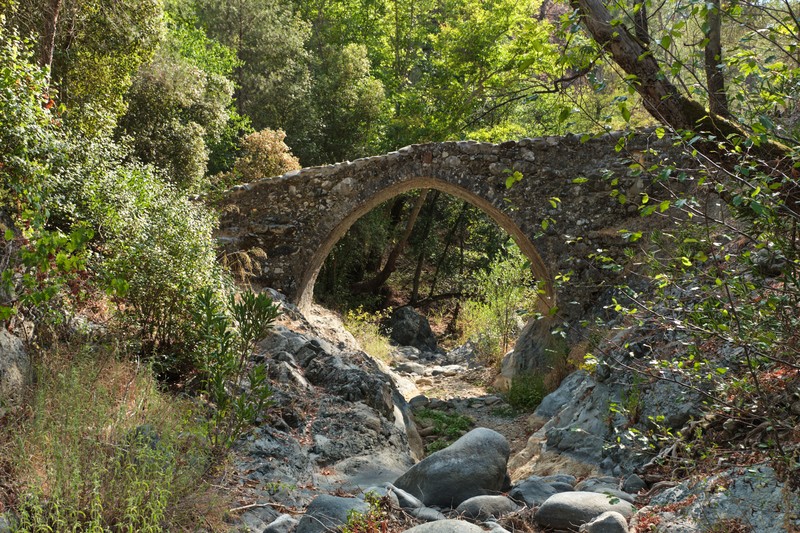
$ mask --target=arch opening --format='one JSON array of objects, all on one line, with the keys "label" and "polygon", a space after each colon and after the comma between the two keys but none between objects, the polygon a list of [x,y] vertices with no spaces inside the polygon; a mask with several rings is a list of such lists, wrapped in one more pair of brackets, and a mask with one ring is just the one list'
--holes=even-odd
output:
[{"label": "arch opening", "polygon": [[304,307],[312,303],[316,281],[323,264],[335,246],[346,234],[356,222],[383,203],[405,193],[418,189],[422,190],[426,189],[439,191],[465,201],[483,212],[511,237],[522,253],[529,261],[534,278],[541,282],[542,291],[539,295],[537,304],[540,312],[546,313],[556,305],[556,297],[552,277],[547,267],[530,239],[520,228],[509,215],[500,210],[487,200],[459,186],[433,178],[419,177],[400,182],[383,189],[353,210],[331,230],[325,239],[315,252],[303,272],[295,297],[299,306]]}]

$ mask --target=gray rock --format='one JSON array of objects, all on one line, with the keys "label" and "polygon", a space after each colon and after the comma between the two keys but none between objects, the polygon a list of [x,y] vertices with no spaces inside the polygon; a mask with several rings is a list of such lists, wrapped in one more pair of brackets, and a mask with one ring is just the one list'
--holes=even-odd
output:
[{"label": "gray rock", "polygon": [[497,523],[492,521],[483,522],[483,526],[490,528],[490,533],[512,533]]},{"label": "gray rock", "polygon": [[548,484],[557,492],[566,492],[575,490],[574,486],[571,484],[560,482],[552,482]]},{"label": "gray rock", "polygon": [[605,476],[596,478],[589,478],[579,483],[575,486],[575,490],[580,491],[594,492],[621,499],[634,504],[635,496],[623,491],[618,488],[618,481],[615,477]]},{"label": "gray rock", "polygon": [[424,503],[411,494],[391,484],[387,484],[387,489],[396,495],[400,507],[404,509],[411,509],[424,507]]},{"label": "gray rock", "polygon": [[508,496],[514,500],[523,503],[529,507],[539,506],[551,496],[559,492],[547,482],[536,476],[527,479],[513,488]]},{"label": "gray rock", "polygon": [[420,525],[416,526],[404,531],[403,533],[484,533],[484,530],[480,527],[465,521],[455,520],[448,519]]},{"label": "gray rock", "polygon": [[592,380],[589,374],[585,371],[579,370],[566,377],[555,391],[545,397],[533,413],[543,418],[548,418],[552,417],[577,396],[582,391],[589,387]]},{"label": "gray rock", "polygon": [[31,382],[31,363],[22,341],[4,329],[0,328],[0,407],[6,402],[11,403],[17,403],[21,398],[25,387]]},{"label": "gray rock", "polygon": [[622,486],[622,490],[626,492],[631,494],[635,494],[642,490],[647,486],[645,481],[636,474],[631,474],[624,481]]},{"label": "gray rock", "polygon": [[409,374],[424,375],[426,370],[425,366],[419,363],[410,361],[405,361],[407,362],[402,362],[396,365],[395,370],[399,372],[403,372]]},{"label": "gray rock", "polygon": [[486,428],[476,428],[463,436],[450,446],[431,455],[411,468],[394,482],[395,486],[412,494],[418,498],[426,505],[434,505],[442,507],[455,507],[464,501],[474,496],[500,493],[507,481],[506,469],[510,451],[508,442],[501,434]]},{"label": "gray rock", "polygon": [[263,533],[292,533],[296,528],[299,522],[299,521],[290,515],[284,514],[277,518],[264,529]]},{"label": "gray rock", "polygon": [[256,533],[263,533],[267,526],[260,518],[251,513],[246,513],[241,516],[241,520],[245,527],[247,532]]},{"label": "gray rock", "polygon": [[11,533],[12,531],[11,523],[8,517],[4,514],[0,514],[0,533]]},{"label": "gray rock", "polygon": [[605,442],[602,435],[592,434],[580,427],[572,426],[564,427],[551,428],[546,433],[546,442],[548,450],[556,450],[567,453],[571,456],[586,463],[595,464],[600,463]]},{"label": "gray rock", "polygon": [[307,508],[305,515],[300,519],[295,533],[314,533],[333,532],[346,523],[351,512],[366,513],[370,508],[368,504],[362,500],[351,498],[344,498],[322,494],[316,497]]},{"label": "gray rock", "polygon": [[548,499],[539,509],[534,516],[535,521],[541,526],[556,529],[575,529],[599,516],[605,512],[612,511],[618,512],[627,519],[633,515],[635,508],[629,502],[592,492],[575,491],[555,494]]},{"label": "gray rock", "polygon": [[437,521],[444,520],[447,518],[444,514],[437,510],[430,507],[423,506],[418,508],[409,509],[408,513],[415,517],[428,522],[432,522]]},{"label": "gray rock", "polygon": [[596,488],[611,488],[618,489],[618,479],[611,476],[602,476],[600,477],[594,477],[588,478],[580,482],[575,485],[575,490],[582,491],[589,491],[596,492]]},{"label": "gray rock", "polygon": [[628,525],[624,516],[614,511],[610,511],[602,514],[597,517],[590,522],[584,524],[580,527],[579,532],[586,533],[628,533]]},{"label": "gray rock", "polygon": [[559,483],[567,484],[574,488],[577,482],[577,478],[575,476],[568,474],[556,474],[542,477],[541,480],[548,483],[552,485]]},{"label": "gray rock", "polygon": [[390,338],[394,341],[403,346],[412,346],[422,351],[435,351],[437,348],[437,341],[426,318],[418,313],[411,306],[405,306],[394,310],[390,321],[391,333]]},{"label": "gray rock", "polygon": [[516,511],[519,507],[512,500],[504,496],[495,496],[488,495],[473,497],[461,503],[455,510],[458,514],[474,520],[487,520],[491,518],[499,518],[509,513]]}]

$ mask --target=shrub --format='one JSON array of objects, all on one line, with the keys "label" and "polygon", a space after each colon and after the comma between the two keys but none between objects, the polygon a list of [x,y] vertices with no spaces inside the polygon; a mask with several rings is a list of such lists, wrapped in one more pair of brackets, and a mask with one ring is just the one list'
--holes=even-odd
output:
[{"label": "shrub", "polygon": [[212,446],[219,451],[228,448],[237,440],[246,426],[255,422],[268,404],[272,392],[267,379],[266,368],[260,364],[249,366],[249,359],[257,342],[265,337],[279,313],[279,309],[266,294],[242,293],[238,298],[234,293],[228,294],[227,307],[223,307],[212,290],[206,289],[198,293],[195,320],[199,330],[200,340],[197,358],[204,373],[204,390],[215,409],[212,414],[208,434]]},{"label": "shrub", "polygon": [[381,312],[371,313],[364,311],[363,306],[360,306],[355,309],[348,310],[344,318],[344,326],[356,339],[359,343],[361,347],[366,353],[387,363],[391,362],[391,346],[388,338],[382,330],[381,324],[391,313],[391,308]]},{"label": "shrub", "polygon": [[506,396],[506,402],[517,410],[532,411],[536,409],[543,399],[549,392],[545,384],[545,379],[543,375],[534,373],[523,373],[512,378],[511,384]]},{"label": "shrub", "polygon": [[501,358],[511,346],[530,313],[530,309],[535,303],[537,297],[530,265],[516,245],[507,248],[503,257],[499,257],[492,262],[487,270],[476,273],[473,289],[478,298],[465,302],[462,315],[463,340],[477,338],[478,355],[480,360],[488,366],[499,364]]},{"label": "shrub", "polygon": [[244,137],[241,144],[242,154],[235,162],[234,169],[238,182],[250,182],[265,178],[280,175],[286,172],[300,168],[299,160],[291,154],[290,148],[284,142],[286,135],[282,130],[263,129],[263,130],[251,133]]}]

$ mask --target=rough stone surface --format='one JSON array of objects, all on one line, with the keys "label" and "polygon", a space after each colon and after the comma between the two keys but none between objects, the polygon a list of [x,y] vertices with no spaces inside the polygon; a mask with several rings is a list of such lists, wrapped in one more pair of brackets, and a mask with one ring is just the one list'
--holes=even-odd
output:
[{"label": "rough stone surface", "polygon": [[394,482],[395,486],[412,494],[418,498],[426,505],[433,505],[443,507],[456,507],[464,501],[474,496],[499,494],[503,489],[507,479],[506,469],[510,450],[506,438],[494,431],[486,428],[476,428],[463,436],[450,446],[429,456],[414,466]]},{"label": "rough stone surface", "polygon": [[581,526],[579,531],[583,533],[628,533],[628,526],[627,521],[623,515],[616,512],[610,511],[600,515],[591,521]]},{"label": "rough stone surface", "polygon": [[437,340],[431,329],[427,318],[419,314],[411,306],[404,306],[394,310],[391,317],[390,322],[391,333],[390,338],[402,346],[411,346],[422,351],[434,352],[437,348]]},{"label": "rough stone surface", "polygon": [[24,387],[30,383],[31,374],[30,359],[20,339],[14,336],[4,329],[0,329],[0,408],[5,403],[16,403],[21,397]]},{"label": "rough stone surface", "polygon": [[369,512],[369,505],[362,500],[351,498],[344,498],[322,494],[316,497],[307,508],[305,515],[300,519],[295,533],[319,533],[335,531],[347,522],[348,515],[352,511],[363,513]]},{"label": "rough stone surface", "polygon": [[423,506],[418,508],[409,509],[408,512],[413,516],[422,520],[430,522],[444,520],[447,518],[444,514],[437,510],[430,507]]},{"label": "rough stone surface", "polygon": [[510,498],[503,496],[495,496],[487,495],[473,497],[459,504],[456,510],[458,514],[470,519],[479,520],[487,520],[491,518],[499,518],[509,513],[516,511],[518,507]]},{"label": "rough stone surface", "polygon": [[465,521],[453,520],[448,519],[419,525],[411,528],[404,531],[404,533],[482,533],[485,531],[480,527]]},{"label": "rough stone surface", "polygon": [[[469,201],[488,214],[515,239],[530,260],[535,278],[544,281],[543,311],[558,303],[560,319],[576,323],[596,307],[607,287],[615,285],[614,274],[582,258],[599,248],[619,259],[624,258],[625,238],[616,232],[600,231],[639,220],[639,211],[609,195],[613,177],[616,189],[633,199],[657,186],[630,165],[631,153],[645,167],[671,159],[681,168],[692,165],[667,138],[659,140],[651,130],[629,138],[623,151],[616,150],[618,136],[609,134],[583,141],[576,135],[531,139],[494,144],[466,142],[446,142],[410,146],[393,153],[335,165],[305,169],[235,187],[221,200],[221,221],[217,237],[225,252],[252,252],[251,259],[260,263],[255,283],[276,288],[303,305],[310,303],[316,276],[332,248],[357,219],[385,201],[412,189],[433,188]],[[521,336],[514,363],[520,369],[545,365],[547,343],[538,343],[536,335]],[[568,283],[556,294],[554,273],[570,271],[579,283]],[[525,178],[509,188],[505,186],[509,168],[521,173]],[[553,220],[547,231],[542,232],[542,220]],[[569,244],[563,235],[581,237]],[[554,208],[550,203],[552,196],[561,200]],[[585,183],[576,183],[576,178],[586,178]]]},{"label": "rough stone surface", "polygon": [[575,529],[608,511],[614,511],[619,513],[627,519],[633,515],[635,508],[628,502],[597,493],[591,492],[576,491],[560,493],[552,496],[537,510],[534,518],[539,525],[555,529]]},{"label": "rough stone surface", "polygon": [[[791,490],[777,478],[773,469],[765,465],[755,465],[748,468],[735,468],[701,480],[688,480],[653,497],[649,506],[639,511],[639,516],[657,514],[661,521],[656,531],[664,532],[681,531],[699,531],[723,520],[737,521],[748,526],[755,532],[771,532],[800,530],[800,494]],[[670,506],[668,512],[664,506]]]}]

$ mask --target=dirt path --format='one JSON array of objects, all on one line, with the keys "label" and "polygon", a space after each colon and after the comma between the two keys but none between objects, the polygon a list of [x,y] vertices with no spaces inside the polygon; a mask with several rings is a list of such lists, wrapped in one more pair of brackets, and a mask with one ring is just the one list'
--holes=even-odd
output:
[{"label": "dirt path", "polygon": [[530,413],[519,412],[504,401],[502,395],[492,389],[490,384],[493,378],[493,371],[486,369],[465,370],[454,375],[446,375],[417,377],[415,383],[420,393],[433,400],[442,400],[447,409],[472,419],[475,427],[484,427],[492,429],[504,435],[510,444],[512,456],[524,448],[533,429],[530,423]]}]

